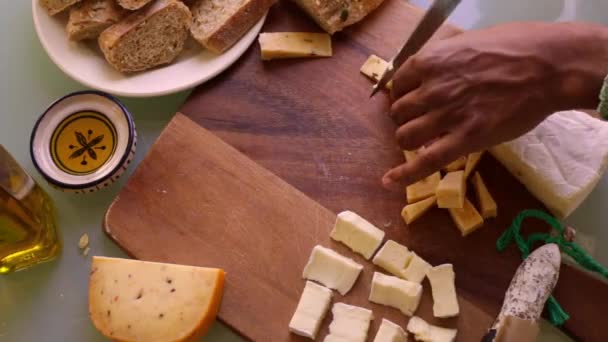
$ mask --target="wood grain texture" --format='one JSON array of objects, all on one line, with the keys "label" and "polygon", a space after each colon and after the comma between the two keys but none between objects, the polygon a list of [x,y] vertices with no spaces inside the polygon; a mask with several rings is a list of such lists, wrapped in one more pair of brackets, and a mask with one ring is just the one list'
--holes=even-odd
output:
[{"label": "wood grain texture", "polygon": [[[487,154],[478,168],[499,206],[499,218],[487,221],[484,228],[462,239],[446,211],[434,209],[412,225],[406,227],[399,214],[405,203],[404,193],[388,193],[380,185],[380,178],[387,169],[402,162],[403,156],[394,139],[395,126],[385,114],[389,101],[385,93],[369,99],[372,83],[359,73],[359,68],[370,54],[374,53],[388,60],[412,30],[420,15],[420,11],[401,0],[389,0],[365,21],[333,36],[334,57],[326,59],[281,60],[261,62],[257,44],[225,73],[195,91],[180,110],[195,123],[208,129],[238,150],[333,212],[351,209],[381,227],[386,226],[387,237],[405,244],[434,264],[454,263],[459,293],[491,316],[497,315],[505,291],[520,261],[520,256],[514,245],[500,255],[495,248],[495,241],[520,210],[543,207],[509,173]],[[199,246],[213,247],[224,235],[196,237],[204,217],[197,191],[211,184],[198,174],[204,164],[199,159],[208,154],[206,144],[178,144],[178,139],[188,139],[174,126],[177,120],[181,129],[188,127],[179,114],[163,134],[108,213],[106,227],[111,228],[118,243],[137,258],[193,263],[221,260],[218,254],[207,260],[206,249]],[[573,317],[565,329],[576,338],[586,341],[608,341],[608,333],[600,327],[608,311],[608,288],[605,284],[564,264],[555,295]],[[282,1],[270,11],[264,31],[321,31],[294,6]],[[263,234],[251,239],[258,247],[249,257],[267,261],[276,248]],[[225,308],[220,317],[249,337],[245,318],[234,317]],[[177,195],[162,203],[154,185],[156,179],[165,181]],[[180,235],[174,232],[142,239],[149,227],[157,224],[167,230],[185,231]],[[293,268],[300,272],[307,253],[297,252],[302,260],[291,258],[292,249],[280,257],[293,259]],[[227,258],[236,258],[248,244],[245,239],[223,255]],[[529,221],[523,233],[548,229],[543,223]],[[460,33],[456,28],[444,26],[436,39]],[[301,291],[301,287],[279,291],[287,301]],[[130,217],[139,210],[146,210],[148,216]],[[200,211],[199,216],[187,216],[185,210]],[[242,310],[255,312],[258,308],[247,307]],[[305,240],[306,233],[294,233]],[[224,229],[220,226],[213,226],[214,231]],[[168,247],[160,248],[165,241]]]}]

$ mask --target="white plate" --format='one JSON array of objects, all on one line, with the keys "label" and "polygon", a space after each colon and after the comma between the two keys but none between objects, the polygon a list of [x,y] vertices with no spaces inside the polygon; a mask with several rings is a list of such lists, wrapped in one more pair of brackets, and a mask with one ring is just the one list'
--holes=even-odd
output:
[{"label": "white plate", "polygon": [[200,84],[212,78],[230,66],[243,54],[256,38],[265,20],[264,16],[245,36],[230,49],[221,55],[216,55],[203,49],[193,40],[187,41],[185,50],[173,64],[131,75],[124,75],[113,69],[105,60],[97,46],[96,41],[86,44],[73,42],[68,39],[65,29],[68,14],[64,13],[51,17],[40,5],[38,0],[32,0],[33,18],[36,31],[42,45],[53,62],[70,77],[86,86],[109,93],[122,96],[141,97],[148,97],[164,95],[188,89]]}]

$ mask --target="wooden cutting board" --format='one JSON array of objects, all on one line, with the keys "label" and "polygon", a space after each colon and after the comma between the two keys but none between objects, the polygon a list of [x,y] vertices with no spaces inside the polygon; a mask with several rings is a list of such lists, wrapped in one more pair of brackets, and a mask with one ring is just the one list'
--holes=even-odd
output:
[{"label": "wooden cutting board", "polygon": [[[225,267],[229,273],[227,291],[219,318],[250,339],[264,341],[290,339],[286,327],[304,284],[299,275],[314,244],[328,245],[346,255],[353,256],[343,246],[331,243],[327,236],[337,212],[348,209],[359,213],[387,232],[387,237],[405,244],[434,264],[449,262],[455,265],[462,313],[457,320],[440,323],[460,327],[460,341],[477,341],[498,311],[505,291],[520,260],[519,252],[513,247],[501,254],[495,250],[495,241],[517,213],[523,209],[543,207],[490,156],[485,156],[479,168],[499,205],[499,218],[487,222],[482,229],[466,238],[461,238],[446,212],[436,209],[407,228],[398,214],[405,203],[404,194],[386,192],[378,180],[387,169],[402,162],[402,154],[394,140],[395,126],[386,115],[389,100],[384,93],[369,100],[370,82],[357,71],[371,53],[389,58],[412,30],[422,12],[402,0],[387,0],[385,4],[362,23],[333,36],[334,58],[261,62],[257,43],[228,71],[195,91],[165,130],[107,213],[104,230],[131,255],[139,259]],[[585,341],[606,341],[608,335],[600,326],[608,312],[608,289],[606,284],[564,265],[556,293],[557,298],[572,316],[565,328],[575,337]],[[283,1],[271,9],[264,31],[319,31],[295,6]],[[391,310],[366,302],[372,269],[368,266],[351,294],[334,300],[373,307],[378,325],[380,317],[388,317],[404,325],[405,318]],[[427,287],[420,315],[432,321]],[[459,33],[457,29],[446,25],[438,34],[438,39]],[[547,229],[544,225],[531,221],[526,232]],[[240,154],[211,135],[206,128],[237,149]]]}]

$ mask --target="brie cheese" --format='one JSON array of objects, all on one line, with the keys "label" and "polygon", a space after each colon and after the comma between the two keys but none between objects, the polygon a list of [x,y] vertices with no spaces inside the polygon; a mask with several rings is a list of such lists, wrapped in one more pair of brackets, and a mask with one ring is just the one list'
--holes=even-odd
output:
[{"label": "brie cheese", "polygon": [[307,281],[295,312],[289,324],[290,331],[294,333],[314,340],[318,332],[320,326],[329,308],[332,296],[332,291],[327,288],[309,281]]},{"label": "brie cheese", "polygon": [[398,309],[405,315],[412,316],[417,309],[421,299],[422,293],[422,285],[418,283],[413,282],[375,272],[372,281],[371,289],[369,297],[369,301],[379,304],[386,305]]},{"label": "brie cheese", "polygon": [[343,256],[332,250],[318,245],[314,247],[308,262],[303,271],[303,278],[316,281],[324,285],[329,288],[337,290],[340,294],[344,295],[349,292],[356,281],[363,268],[364,267],[351,259]]},{"label": "brie cheese", "polygon": [[365,259],[370,259],[383,241],[385,233],[355,213],[350,211],[344,211],[337,215],[337,219],[334,227],[329,236],[335,240],[343,243],[355,252],[361,254]]}]

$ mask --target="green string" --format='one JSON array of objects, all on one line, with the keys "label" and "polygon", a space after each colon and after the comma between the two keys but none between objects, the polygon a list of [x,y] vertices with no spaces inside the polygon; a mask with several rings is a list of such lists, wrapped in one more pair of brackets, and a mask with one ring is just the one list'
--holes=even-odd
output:
[{"label": "green string", "polygon": [[[564,226],[554,217],[542,211],[536,210],[524,210],[514,219],[510,227],[501,235],[496,244],[498,250],[502,252],[511,242],[515,241],[522,254],[522,259],[526,259],[529,255],[534,244],[539,242],[548,243],[554,243],[559,246],[561,251],[573,258],[576,262],[586,269],[599,274],[608,279],[608,269],[603,266],[586,253],[580,246],[573,242],[567,241],[564,237]],[[549,224],[559,234],[553,235],[546,233],[538,233],[530,234],[526,241],[521,234],[521,228],[523,221],[528,218],[537,218]],[[546,304],[550,322],[558,327],[567,321],[570,317],[561,307],[554,297],[550,296]]]}]

